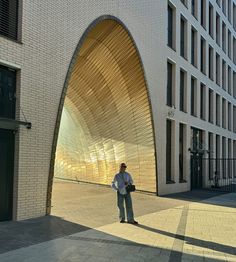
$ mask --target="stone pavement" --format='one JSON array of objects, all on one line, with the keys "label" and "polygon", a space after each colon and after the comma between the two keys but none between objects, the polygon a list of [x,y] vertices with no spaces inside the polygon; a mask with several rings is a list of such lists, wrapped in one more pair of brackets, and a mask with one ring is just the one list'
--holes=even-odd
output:
[{"label": "stone pavement", "polygon": [[[111,261],[171,261],[175,262],[182,261],[236,261],[236,194],[219,194],[203,191],[177,194],[166,197],[159,197],[137,193],[133,193],[133,199],[136,217],[140,224],[136,226],[118,223],[116,218],[115,195],[110,189],[88,185],[80,185],[60,182],[55,184],[53,216],[19,222],[8,222],[0,223],[0,262],[27,262],[36,262],[40,261],[47,262],[61,261],[65,262],[86,261],[102,262]],[[66,192],[74,197],[70,200]],[[60,192],[62,188],[64,193]]]}]

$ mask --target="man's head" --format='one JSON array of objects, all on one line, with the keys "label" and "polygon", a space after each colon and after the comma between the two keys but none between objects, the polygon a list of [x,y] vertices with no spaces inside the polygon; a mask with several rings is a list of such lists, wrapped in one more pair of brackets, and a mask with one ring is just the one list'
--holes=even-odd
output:
[{"label": "man's head", "polygon": [[127,167],[125,163],[121,163],[120,166],[120,170],[121,172],[125,172],[125,171]]}]

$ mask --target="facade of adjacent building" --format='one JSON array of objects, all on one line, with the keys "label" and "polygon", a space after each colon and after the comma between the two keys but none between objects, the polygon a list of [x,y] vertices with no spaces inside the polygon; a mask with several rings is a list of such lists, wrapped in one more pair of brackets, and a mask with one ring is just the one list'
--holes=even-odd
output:
[{"label": "facade of adjacent building", "polygon": [[[50,213],[53,178],[105,185],[109,185],[121,162],[126,162],[139,190],[162,195],[186,191],[197,188],[210,187],[217,171],[220,180],[228,179],[232,181],[236,180],[236,166],[234,160],[236,156],[236,0],[219,1],[207,0],[105,0],[35,1],[14,0],[0,2],[0,182],[0,221],[13,219],[18,220],[41,216]],[[193,160],[200,157],[206,159],[232,159],[225,172],[221,174],[221,167],[206,161],[196,166],[193,165]]]}]

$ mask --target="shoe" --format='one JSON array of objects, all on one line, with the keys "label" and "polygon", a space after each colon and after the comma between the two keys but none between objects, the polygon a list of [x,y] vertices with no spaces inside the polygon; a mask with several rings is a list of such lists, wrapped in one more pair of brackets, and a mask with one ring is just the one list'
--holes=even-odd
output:
[{"label": "shoe", "polygon": [[129,224],[136,224],[137,226],[138,222],[134,220],[132,221],[128,221]]},{"label": "shoe", "polygon": [[120,220],[120,223],[125,223],[125,220],[121,219],[123,220]]}]

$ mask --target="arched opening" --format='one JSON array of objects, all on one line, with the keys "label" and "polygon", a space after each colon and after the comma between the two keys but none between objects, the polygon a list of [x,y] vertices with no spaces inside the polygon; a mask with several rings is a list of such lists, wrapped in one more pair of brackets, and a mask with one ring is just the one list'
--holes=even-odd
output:
[{"label": "arched opening", "polygon": [[95,23],[86,33],[82,42],[72,60],[61,102],[62,113],[58,116],[60,123],[59,133],[55,130],[56,137],[54,143],[57,143],[55,156],[53,153],[52,166],[49,181],[48,201],[47,206],[49,211],[50,207],[53,172],[55,178],[65,179],[105,185],[110,185],[113,178],[121,162],[126,162],[129,170],[133,177],[138,190],[157,192],[155,148],[151,110],[147,87],[140,57],[133,40],[127,30],[119,21],[109,18]]}]

